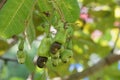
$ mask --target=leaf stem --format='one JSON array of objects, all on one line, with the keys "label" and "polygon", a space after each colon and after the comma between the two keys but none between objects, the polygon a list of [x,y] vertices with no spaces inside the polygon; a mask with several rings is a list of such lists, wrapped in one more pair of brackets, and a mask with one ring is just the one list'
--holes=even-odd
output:
[{"label": "leaf stem", "polygon": [[119,29],[116,40],[115,41],[114,45],[112,49],[111,53],[113,53],[117,44],[118,40],[119,40],[120,28]]}]

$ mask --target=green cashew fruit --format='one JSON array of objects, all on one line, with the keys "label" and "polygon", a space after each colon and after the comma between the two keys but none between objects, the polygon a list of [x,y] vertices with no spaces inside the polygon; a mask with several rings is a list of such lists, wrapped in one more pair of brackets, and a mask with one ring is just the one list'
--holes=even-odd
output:
[{"label": "green cashew fruit", "polygon": [[60,52],[59,51],[55,54],[50,53],[52,54],[50,54],[51,58],[52,58],[56,59],[60,57]]},{"label": "green cashew fruit", "polygon": [[52,54],[51,52],[51,61],[53,66],[56,67],[59,63],[60,52],[59,50],[56,54]]},{"label": "green cashew fruit", "polygon": [[65,44],[67,36],[66,31],[63,27],[61,27],[56,34],[53,42],[50,48],[50,52],[53,54],[56,54],[61,48],[63,44]]},{"label": "green cashew fruit", "polygon": [[52,65],[55,67],[58,66],[59,62],[59,58],[51,58]]},{"label": "green cashew fruit", "polygon": [[73,30],[71,26],[68,26],[66,31],[67,33],[67,37],[65,45],[67,49],[72,49],[72,42]]},{"label": "green cashew fruit", "polygon": [[27,52],[18,50],[17,53],[17,57],[18,63],[23,64],[25,62],[26,58],[26,53]]},{"label": "green cashew fruit", "polygon": [[24,39],[22,37],[19,45],[18,48],[18,49],[22,51],[24,48]]},{"label": "green cashew fruit", "polygon": [[64,44],[66,41],[67,35],[66,31],[62,26],[57,32],[55,36],[55,40],[54,38],[55,42],[61,43],[59,44]]},{"label": "green cashew fruit", "polygon": [[49,57],[49,52],[51,44],[51,40],[52,42],[51,38],[49,38],[45,37],[41,42],[41,43],[38,49],[38,55],[41,56],[45,57]]},{"label": "green cashew fruit", "polygon": [[69,61],[69,60],[73,55],[73,51],[68,49],[65,49],[60,55],[60,57],[63,63],[65,63]]}]

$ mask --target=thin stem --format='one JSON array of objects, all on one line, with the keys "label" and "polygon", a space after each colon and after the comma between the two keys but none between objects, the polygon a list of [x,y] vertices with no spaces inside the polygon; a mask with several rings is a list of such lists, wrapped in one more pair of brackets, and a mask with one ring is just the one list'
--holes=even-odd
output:
[{"label": "thin stem", "polygon": [[119,33],[118,31],[117,37],[114,44],[113,48],[111,52],[113,53],[117,44],[118,40],[119,40],[120,28],[119,29]]},{"label": "thin stem", "polygon": [[104,67],[109,66],[118,61],[119,59],[120,61],[120,55],[116,55],[115,53],[112,54],[107,56],[102,59],[97,63],[92,66],[87,68],[81,72],[78,72],[70,75],[63,80],[81,80],[81,79],[91,75],[97,73],[97,71],[99,71],[104,68]]},{"label": "thin stem", "polygon": [[1,1],[0,2],[0,9],[3,7],[7,0],[3,0]]},{"label": "thin stem", "polygon": [[18,62],[16,61],[18,60],[9,58],[1,57],[0,56],[0,60],[2,60],[6,62],[10,61],[13,62]]}]

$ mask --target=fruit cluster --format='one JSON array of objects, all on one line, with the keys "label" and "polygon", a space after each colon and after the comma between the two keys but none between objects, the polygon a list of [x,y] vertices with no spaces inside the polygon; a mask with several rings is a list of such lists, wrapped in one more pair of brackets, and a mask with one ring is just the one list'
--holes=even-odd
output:
[{"label": "fruit cluster", "polygon": [[21,38],[21,41],[19,45],[17,53],[17,57],[18,63],[23,64],[25,62],[26,56],[26,52],[24,50],[24,40],[25,39]]},{"label": "fruit cluster", "polygon": [[50,36],[45,36],[42,40],[38,50],[38,54],[39,56],[37,60],[37,63],[36,63],[38,67],[42,68],[45,67],[46,61],[47,63],[49,56],[52,63],[53,66],[57,66],[60,61],[63,61],[61,62],[65,63],[69,61],[69,57],[70,59],[73,55],[72,46],[72,39],[71,39],[73,32],[73,30],[71,26],[65,26],[62,22],[61,24],[57,26],[57,32],[55,36],[56,37],[52,37],[49,35]]}]

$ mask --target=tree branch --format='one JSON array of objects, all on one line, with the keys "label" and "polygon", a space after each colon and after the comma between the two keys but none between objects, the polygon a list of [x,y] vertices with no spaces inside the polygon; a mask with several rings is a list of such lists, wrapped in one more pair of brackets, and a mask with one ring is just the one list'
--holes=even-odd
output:
[{"label": "tree branch", "polygon": [[88,68],[81,72],[78,72],[69,76],[63,80],[79,80],[89,75],[91,75],[100,70],[104,67],[110,65],[119,60],[120,60],[120,55],[112,54],[109,55],[101,60],[97,63],[91,67]]},{"label": "tree branch", "polygon": [[7,0],[1,0],[0,3],[0,9],[3,7]]},{"label": "tree branch", "polygon": [[111,52],[112,54],[114,51],[116,46],[119,39],[120,29],[119,27],[119,29],[116,40],[115,41],[113,48]]},{"label": "tree branch", "polygon": [[10,61],[14,62],[18,62],[17,61],[16,59],[12,59],[8,58],[0,57],[0,60],[2,60],[6,62]]}]

